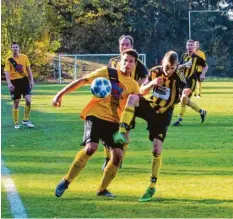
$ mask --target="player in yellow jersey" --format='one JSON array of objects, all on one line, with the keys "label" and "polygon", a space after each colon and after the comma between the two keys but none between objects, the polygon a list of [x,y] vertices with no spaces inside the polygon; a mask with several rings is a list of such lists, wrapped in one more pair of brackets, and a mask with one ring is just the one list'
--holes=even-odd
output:
[{"label": "player in yellow jersey", "polygon": [[12,111],[15,129],[19,129],[20,128],[19,117],[19,107],[21,96],[22,94],[25,100],[24,117],[22,123],[22,124],[27,127],[32,128],[35,126],[29,121],[29,117],[31,109],[31,90],[32,90],[34,86],[34,82],[29,60],[27,56],[26,55],[19,52],[20,50],[19,45],[15,42],[13,42],[11,46],[12,54],[12,55],[5,60],[5,65],[4,72],[5,70],[6,79],[11,96],[12,100],[14,101]]},{"label": "player in yellow jersey", "polygon": [[[194,97],[199,98],[201,98],[202,85],[202,81],[205,79],[205,75],[206,74],[202,75],[202,78],[200,77],[202,73],[203,68],[201,67],[203,66],[198,66],[197,69],[197,74],[198,78],[197,79],[198,83],[196,84],[196,88],[194,92]],[[206,61],[206,57],[205,53],[201,50],[200,49],[200,45],[199,41],[195,41],[194,43],[195,47],[195,54],[197,55]]]},{"label": "player in yellow jersey", "polygon": [[[148,74],[148,71],[144,64],[140,61],[139,59],[136,65],[131,74],[131,77],[137,81],[138,81],[139,85],[141,85],[144,81]],[[124,50],[128,49],[133,48],[134,42],[132,36],[128,35],[122,35],[119,39],[119,49],[120,55]],[[119,56],[111,59],[110,60],[108,66],[114,68],[119,68],[120,64],[121,56]],[[110,154],[111,156],[110,150],[107,145],[105,145],[104,150],[105,157],[105,161],[102,167],[102,169],[103,171],[107,164],[110,159]],[[124,143],[123,152],[123,159],[128,146],[128,141],[125,145]],[[134,128],[135,124],[135,122],[133,122],[131,128],[132,129]],[[129,131],[127,134],[129,139]]]},{"label": "player in yellow jersey", "polygon": [[175,104],[179,102],[181,94],[186,97],[189,93],[191,89],[185,88],[186,82],[184,75],[177,70],[178,64],[178,57],[177,53],[173,51],[168,51],[165,55],[162,62],[162,66],[155,67],[150,70],[148,78],[140,88],[140,93],[143,95],[149,93],[152,89],[152,94],[150,97],[146,98],[139,95],[129,95],[126,105],[121,117],[119,131],[114,136],[114,141],[117,143],[123,143],[127,141],[125,134],[134,117],[139,117],[143,119],[147,122],[149,134],[149,139],[153,142],[152,155],[153,153],[151,175],[149,187],[147,189],[145,193],[139,200],[141,202],[150,201],[156,190],[155,188],[162,162],[162,151],[163,141],[165,140],[167,131],[171,120]]},{"label": "player in yellow jersey", "polygon": [[205,119],[207,112],[206,110],[202,109],[194,102],[190,99],[195,89],[197,81],[198,75],[198,71],[197,73],[198,66],[202,66],[203,69],[200,78],[204,78],[205,76],[205,72],[207,71],[208,67],[205,60],[198,56],[194,53],[194,49],[195,49],[193,40],[188,40],[186,44],[187,53],[184,53],[182,57],[180,62],[179,69],[182,70],[187,81],[188,87],[189,87],[191,91],[189,97],[182,97],[181,104],[181,109],[179,115],[178,120],[171,125],[175,126],[179,126],[183,120],[183,117],[186,111],[186,106],[190,107],[195,111],[199,113],[201,118],[201,123],[203,123]]},{"label": "player in yellow jersey", "polygon": [[84,149],[78,152],[68,172],[56,187],[55,194],[58,198],[63,194],[70,184],[79,174],[85,166],[88,161],[98,148],[98,144],[100,139],[104,141],[111,149],[111,158],[106,167],[103,173],[103,177],[99,188],[97,192],[97,196],[102,196],[113,197],[114,195],[110,193],[107,189],[109,185],[114,178],[121,162],[123,154],[123,144],[114,143],[113,139],[113,135],[118,129],[121,114],[127,100],[128,95],[132,93],[139,93],[139,86],[137,82],[130,77],[131,73],[135,66],[138,58],[138,53],[132,49],[123,51],[119,69],[115,69],[107,67],[104,67],[93,72],[88,75],[77,80],[71,83],[57,93],[53,100],[53,105],[57,107],[61,107],[62,96],[81,87],[86,84],[90,84],[96,77],[104,77],[110,80],[112,85],[112,93],[106,98],[102,99],[94,97],[82,111],[80,116],[84,119],[84,126],[83,145],[85,145]]}]

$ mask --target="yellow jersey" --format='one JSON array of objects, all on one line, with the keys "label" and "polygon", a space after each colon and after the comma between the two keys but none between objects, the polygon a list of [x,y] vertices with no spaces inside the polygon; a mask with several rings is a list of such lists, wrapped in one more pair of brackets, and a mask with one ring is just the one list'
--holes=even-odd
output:
[{"label": "yellow jersey", "polygon": [[[199,49],[195,51],[195,54],[202,58],[202,59],[206,61],[206,57],[205,53],[201,50],[200,51]],[[197,68],[198,73],[199,72],[202,72],[203,68],[203,67],[199,65]]]},{"label": "yellow jersey", "polygon": [[[137,82],[129,76],[124,75],[119,69],[115,69],[107,67],[103,67],[95,71],[84,77],[90,85],[94,79],[98,77],[103,77],[109,79],[112,85],[112,89],[111,93],[108,97],[104,98],[98,98],[94,96],[88,104],[82,111],[80,115],[81,118],[84,119],[88,116],[94,116],[101,119],[112,122],[116,123],[120,123],[120,117],[123,111],[127,101],[129,94],[135,93],[139,93],[139,86]],[[111,75],[110,71],[115,71],[116,77],[117,75],[117,80]]]},{"label": "yellow jersey", "polygon": [[[10,80],[13,80],[23,78],[28,76],[28,73],[26,68],[27,66],[30,67],[30,63],[28,58],[25,54],[21,54],[21,53],[16,57],[11,57],[13,56],[8,57],[5,61],[5,66],[4,70],[5,72],[9,72],[10,78]],[[9,60],[9,58],[10,58],[14,59],[17,64],[17,69],[15,68]]]}]

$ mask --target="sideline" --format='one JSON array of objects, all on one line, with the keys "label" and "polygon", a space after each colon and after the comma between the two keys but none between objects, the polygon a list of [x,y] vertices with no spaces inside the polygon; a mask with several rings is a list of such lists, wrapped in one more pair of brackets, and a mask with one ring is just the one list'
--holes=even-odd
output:
[{"label": "sideline", "polygon": [[2,177],[1,175],[1,180],[5,188],[10,205],[12,216],[15,218],[27,218],[27,215],[25,209],[17,191],[13,180],[11,179],[10,175],[10,171],[5,165],[3,160],[1,160],[1,171]]}]

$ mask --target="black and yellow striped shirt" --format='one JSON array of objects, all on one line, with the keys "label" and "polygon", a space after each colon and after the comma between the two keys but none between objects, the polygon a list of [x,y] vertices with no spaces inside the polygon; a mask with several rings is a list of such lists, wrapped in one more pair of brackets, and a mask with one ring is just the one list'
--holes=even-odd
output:
[{"label": "black and yellow striped shirt", "polygon": [[186,68],[186,66],[183,70],[185,78],[188,79],[192,77],[193,78],[197,78],[197,74],[198,66],[204,67],[206,66],[206,62],[205,60],[194,53],[190,56],[189,57],[188,53],[184,53],[182,56],[180,63],[180,65],[181,65],[189,61],[192,61],[192,65],[191,68]]},{"label": "black and yellow striped shirt", "polygon": [[162,113],[171,108],[174,107],[175,104],[179,102],[181,93],[184,88],[186,85],[186,80],[183,74],[183,73],[178,70],[175,71],[172,76],[168,77],[165,75],[162,69],[162,66],[157,66],[152,68],[149,72],[148,78],[144,83],[144,85],[156,78],[161,77],[163,78],[164,82],[163,86],[159,87],[154,87],[152,95],[149,98],[151,106],[155,108],[155,109],[158,113]]},{"label": "black and yellow striped shirt", "polygon": [[[137,64],[136,62],[136,66],[131,75],[131,78],[135,79],[136,81],[146,78],[148,74],[148,71],[144,64],[138,59]],[[121,57],[119,56],[120,57],[115,57],[111,59],[110,60],[108,64],[108,67],[113,68],[118,68],[119,70],[120,65],[120,61]]]}]

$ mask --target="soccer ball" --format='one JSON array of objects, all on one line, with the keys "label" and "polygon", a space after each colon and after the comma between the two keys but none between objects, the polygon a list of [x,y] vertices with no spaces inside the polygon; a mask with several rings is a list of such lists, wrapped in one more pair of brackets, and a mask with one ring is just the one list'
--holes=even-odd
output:
[{"label": "soccer ball", "polygon": [[91,87],[91,91],[93,95],[99,98],[106,98],[111,92],[112,87],[111,82],[107,79],[103,77],[99,77],[97,78],[92,82]]}]

